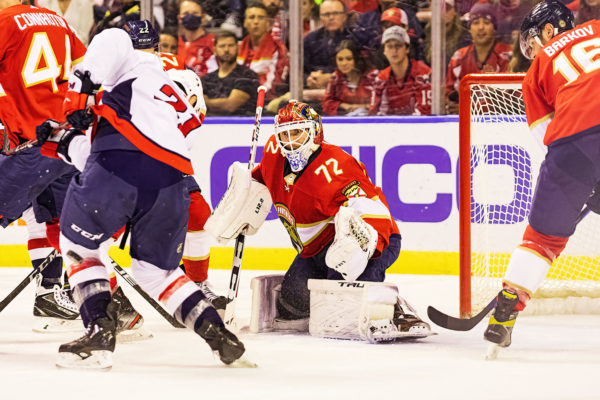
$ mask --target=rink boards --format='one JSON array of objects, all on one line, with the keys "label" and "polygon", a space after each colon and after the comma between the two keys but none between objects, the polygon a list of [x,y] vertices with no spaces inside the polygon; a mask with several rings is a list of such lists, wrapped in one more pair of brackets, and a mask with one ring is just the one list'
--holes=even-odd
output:
[{"label": "rink boards", "polygon": [[[365,165],[371,179],[382,189],[403,236],[401,257],[392,268],[393,273],[453,274],[458,272],[458,118],[454,116],[435,117],[416,117],[324,118],[324,132],[326,141],[340,146],[356,157]],[[195,175],[209,204],[216,205],[227,187],[229,166],[235,161],[248,162],[253,118],[207,118],[202,129],[202,134],[195,146],[193,157]],[[247,238],[244,256],[244,269],[286,269],[295,254],[286,231],[273,210],[258,234]],[[26,250],[26,227],[14,225],[0,232],[0,266],[29,265]],[[233,252],[231,247],[214,247],[211,253],[211,268],[230,268]],[[266,117],[262,120],[257,158],[260,162],[262,146],[273,133],[273,117]],[[505,235],[514,239],[513,231],[520,235],[518,226]],[[505,226],[498,229],[505,232],[509,227]]]}]

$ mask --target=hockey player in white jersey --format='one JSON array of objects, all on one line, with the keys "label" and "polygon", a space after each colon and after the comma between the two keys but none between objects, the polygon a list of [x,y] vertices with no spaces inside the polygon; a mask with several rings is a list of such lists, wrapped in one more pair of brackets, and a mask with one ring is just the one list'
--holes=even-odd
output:
[{"label": "hockey player in white jersey", "polygon": [[[107,272],[99,257],[100,245],[127,222],[131,223],[131,242],[132,270],[141,287],[154,298],[161,302],[177,319],[202,337],[225,364],[233,364],[245,351],[243,344],[225,328],[221,319],[198,287],[178,267],[185,239],[189,196],[183,177],[193,173],[189,152],[193,140],[199,133],[200,122],[183,94],[169,78],[152,50],[159,40],[146,42],[147,52],[133,49],[132,43],[137,37],[119,29],[107,29],[94,38],[83,60],[75,69],[70,79],[64,109],[68,121],[76,128],[48,138],[66,161],[80,162],[85,158],[85,167],[79,177],[71,183],[65,202],[61,231],[61,249],[75,261],[68,267],[69,279],[86,328],[84,337],[60,346],[57,365],[61,367],[111,368],[115,342],[115,304],[111,304]],[[103,91],[99,104],[91,107],[98,120],[89,117],[85,110],[89,94],[101,84]],[[77,129],[84,129],[94,121],[90,153],[86,156],[85,143],[88,139]],[[148,21],[135,21],[126,25],[125,29],[136,29],[141,33],[152,28]]]}]

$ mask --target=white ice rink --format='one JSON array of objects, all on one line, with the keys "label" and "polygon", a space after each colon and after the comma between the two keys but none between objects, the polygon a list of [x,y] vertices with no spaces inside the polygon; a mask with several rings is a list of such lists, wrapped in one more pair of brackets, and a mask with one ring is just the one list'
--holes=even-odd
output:
[{"label": "white ice rink", "polygon": [[[484,361],[486,345],[481,338],[485,322],[468,333],[453,332],[434,327],[439,335],[417,342],[382,345],[371,345],[361,342],[319,339],[304,335],[260,334],[241,333],[240,337],[246,345],[248,357],[259,364],[258,369],[233,369],[225,367],[213,357],[207,345],[192,332],[173,328],[122,281],[122,286],[145,318],[145,326],[155,334],[152,340],[117,345],[113,369],[107,373],[83,371],[58,370],[54,365],[58,345],[75,338],[77,334],[38,334],[31,331],[33,288],[32,284],[0,314],[0,400],[33,399],[39,400],[64,399],[90,400],[94,399],[177,400],[260,399],[264,400],[411,399],[600,399],[600,343],[600,316],[519,317],[511,346],[494,361]],[[429,303],[447,312],[457,312],[457,277],[390,275],[388,280],[398,283],[401,293],[415,305],[423,317]],[[256,271],[242,271],[238,315],[247,324],[250,306],[250,277],[262,274]],[[0,298],[4,298],[28,272],[25,268],[0,268]],[[230,271],[212,270],[209,277],[218,291],[225,292]]]}]

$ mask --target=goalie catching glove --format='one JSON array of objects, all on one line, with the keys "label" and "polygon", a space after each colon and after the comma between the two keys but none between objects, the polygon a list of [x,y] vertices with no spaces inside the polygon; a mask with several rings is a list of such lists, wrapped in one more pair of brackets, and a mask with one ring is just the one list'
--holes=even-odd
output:
[{"label": "goalie catching glove", "polygon": [[248,170],[240,162],[235,162],[232,166],[232,175],[226,192],[204,226],[205,231],[217,238],[220,243],[225,243],[229,240],[235,238],[242,233],[249,235],[255,234],[265,220],[272,206],[272,202],[269,191],[265,185],[252,179]]},{"label": "goalie catching glove", "polygon": [[378,233],[373,227],[362,219],[354,209],[342,205],[334,218],[335,229],[336,234],[333,242],[327,251],[325,261],[328,267],[338,271],[346,281],[354,281],[362,274],[375,250],[378,242]]},{"label": "goalie catching glove", "polygon": [[36,137],[37,141],[36,145],[41,147],[40,153],[46,157],[57,158],[61,158],[71,164],[71,160],[68,154],[69,145],[75,136],[83,136],[83,132],[77,129],[70,129],[66,130],[60,128],[60,124],[56,121],[50,119],[36,127]]}]

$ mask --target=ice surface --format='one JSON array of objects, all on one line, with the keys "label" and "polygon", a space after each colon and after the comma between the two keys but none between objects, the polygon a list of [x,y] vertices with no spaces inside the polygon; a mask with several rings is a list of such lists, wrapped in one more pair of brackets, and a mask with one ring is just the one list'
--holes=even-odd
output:
[{"label": "ice surface", "polygon": [[[258,369],[233,369],[225,367],[214,358],[207,345],[192,332],[173,328],[123,281],[125,291],[146,319],[145,326],[154,333],[154,338],[148,341],[117,345],[113,369],[109,373],[82,371],[59,370],[54,366],[58,345],[79,336],[73,333],[41,334],[31,332],[33,295],[32,284],[0,314],[0,399],[75,399],[80,400],[103,399],[169,400],[182,399],[218,400],[223,399],[299,399],[306,400],[329,399],[511,399],[600,399],[600,330],[600,316],[520,317],[516,325],[512,347],[501,352],[497,361],[484,361],[486,344],[482,339],[484,323],[469,332],[453,332],[434,327],[439,335],[411,343],[371,345],[363,342],[320,339],[304,335],[263,334],[257,335],[246,333],[240,335],[247,348],[247,356],[260,365]],[[458,304],[458,277],[390,275],[388,280],[397,283],[402,294],[415,305],[423,317],[429,304],[447,312],[457,313]],[[250,278],[270,271],[242,271],[238,315],[247,324],[250,311]],[[25,268],[0,268],[0,298],[4,298],[28,272]],[[229,270],[212,270],[208,275],[217,292],[225,293],[229,278]]]}]

